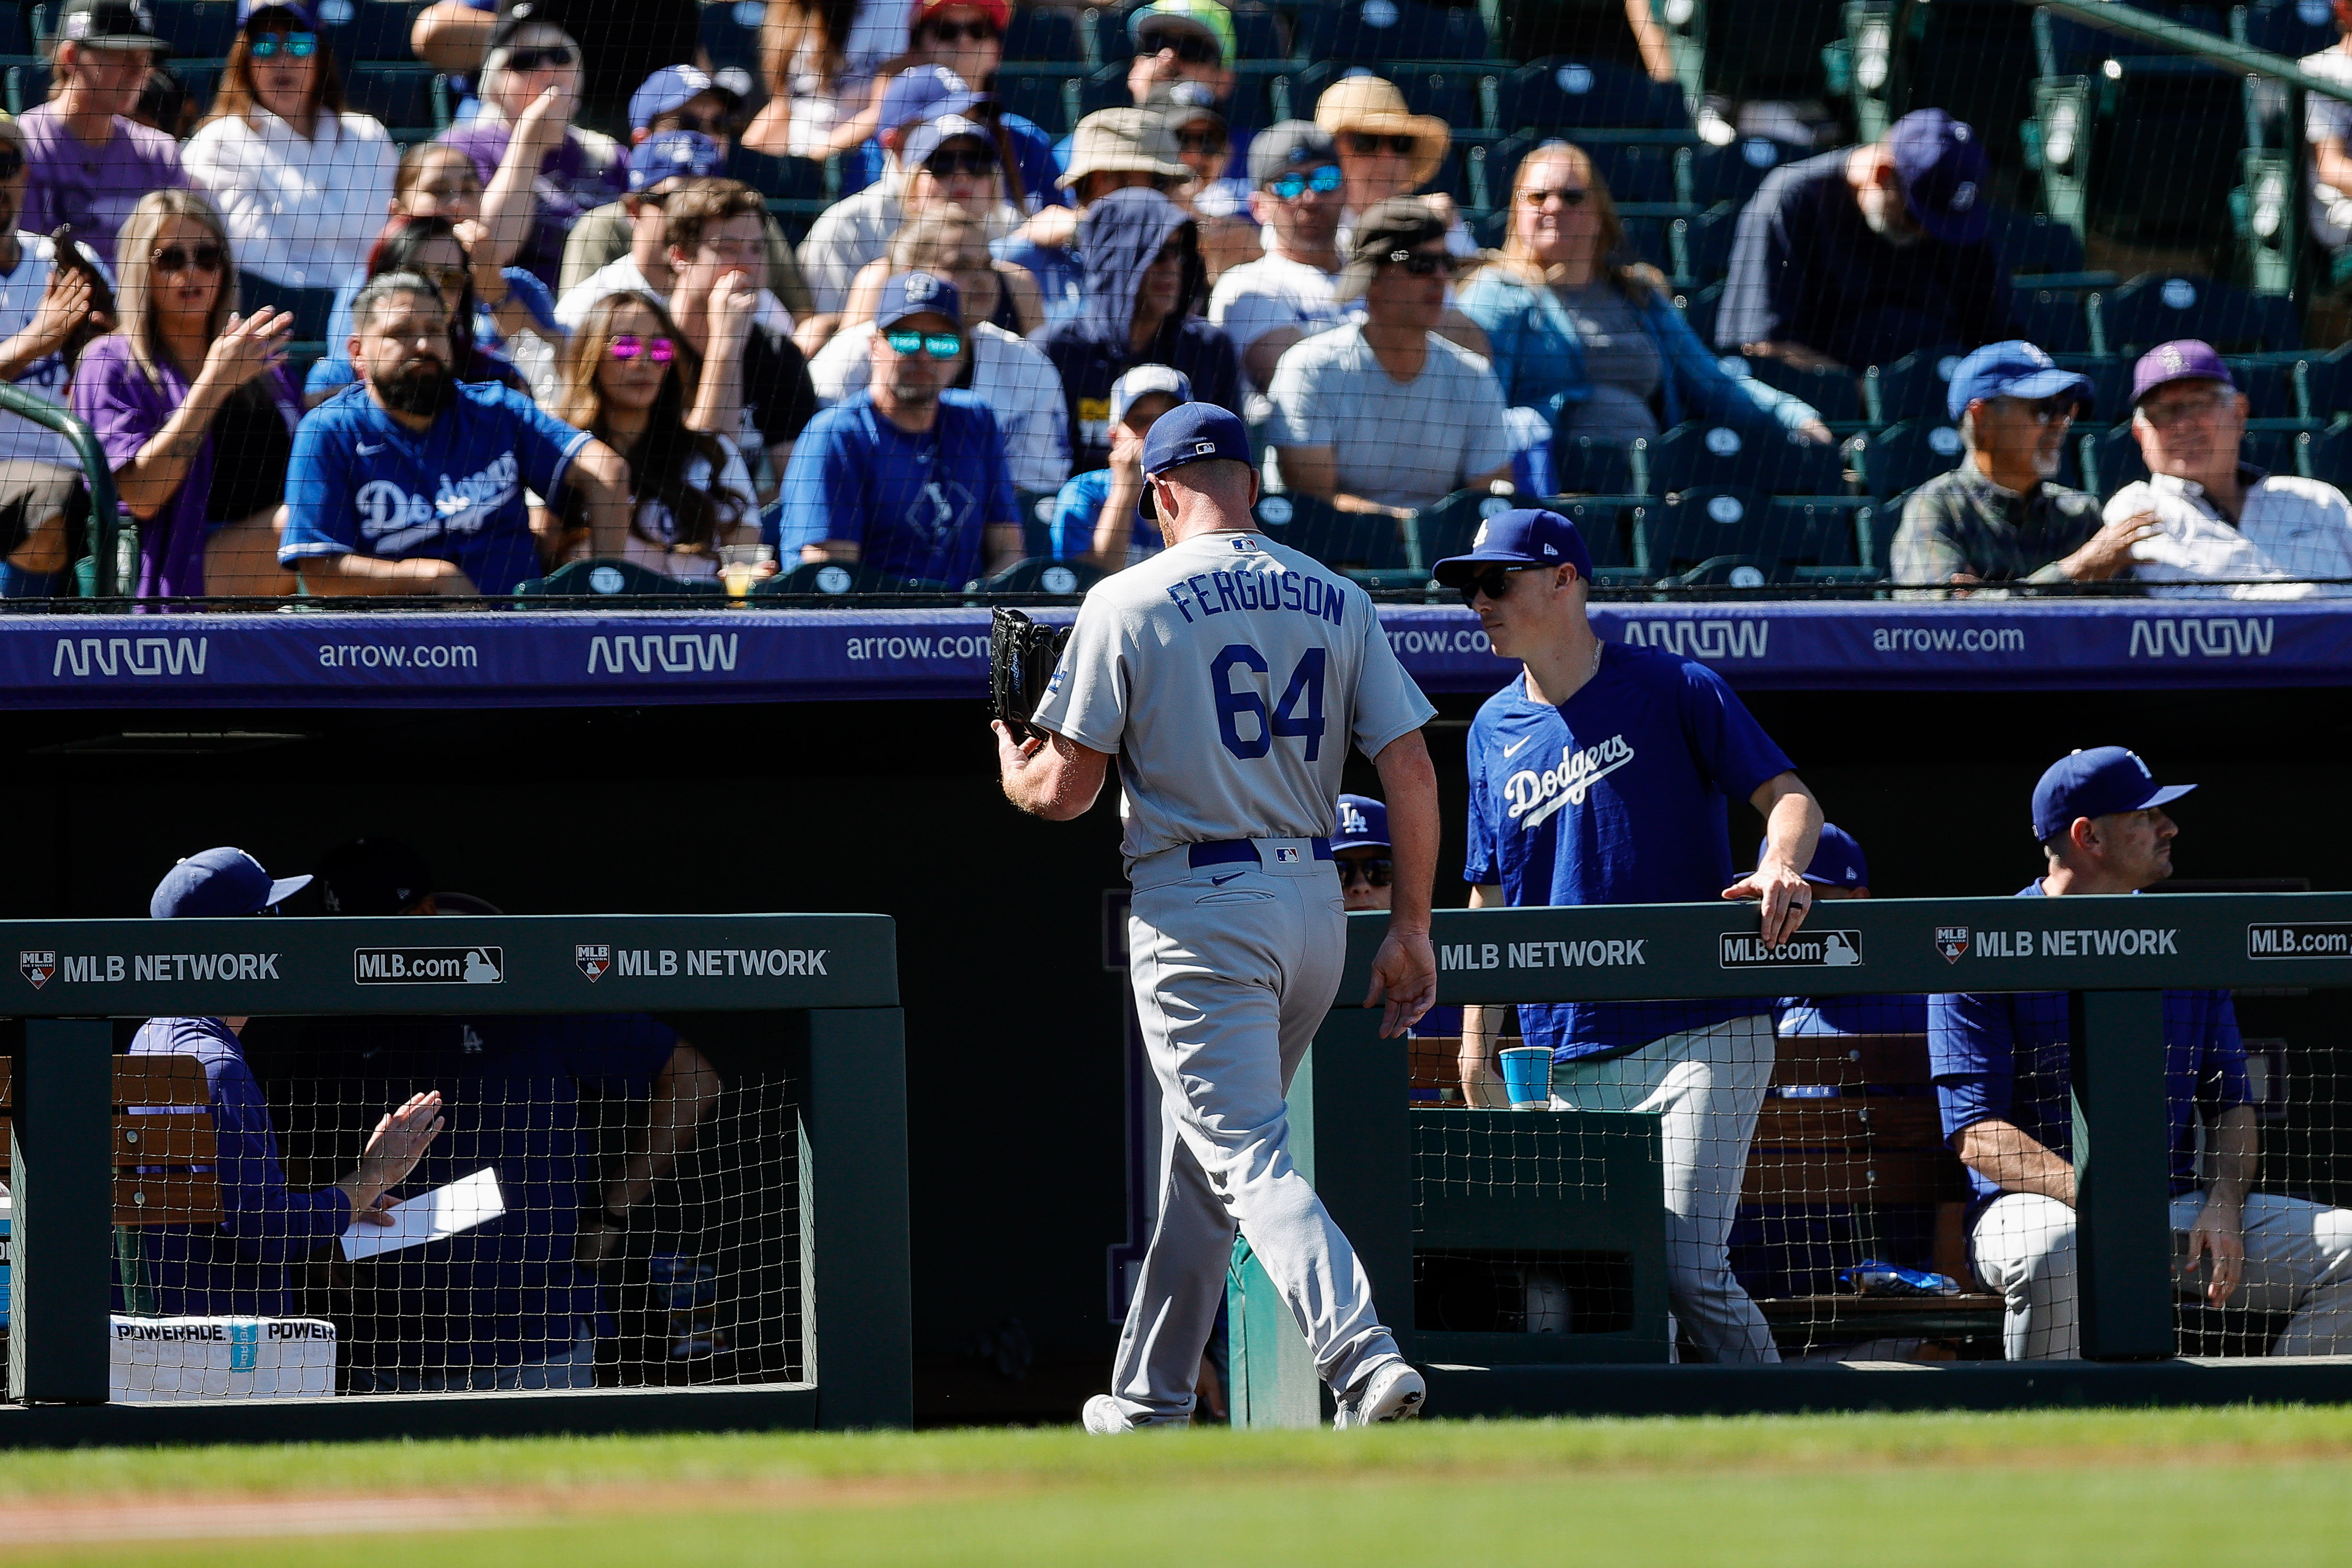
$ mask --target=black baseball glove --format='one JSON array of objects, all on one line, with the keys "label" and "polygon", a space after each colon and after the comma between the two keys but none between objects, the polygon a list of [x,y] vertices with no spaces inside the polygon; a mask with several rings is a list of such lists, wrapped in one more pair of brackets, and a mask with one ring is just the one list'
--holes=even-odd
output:
[{"label": "black baseball glove", "polygon": [[997,606],[992,612],[990,707],[991,718],[1004,721],[1017,743],[1037,733],[1028,722],[1049,683],[1071,634],[1069,627],[1050,628],[1037,623],[1018,610]]}]

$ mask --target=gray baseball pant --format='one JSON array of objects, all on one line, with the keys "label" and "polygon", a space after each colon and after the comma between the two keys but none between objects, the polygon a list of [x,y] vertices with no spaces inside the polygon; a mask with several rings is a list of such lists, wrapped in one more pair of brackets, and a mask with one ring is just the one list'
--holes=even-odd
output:
[{"label": "gray baseball pant", "polygon": [[1769,1326],[1729,1268],[1727,1244],[1758,1117],[1774,1063],[1774,1030],[1770,1015],[1756,1015],[1663,1038],[1622,1057],[1555,1064],[1550,1081],[1556,1103],[1585,1112],[1660,1112],[1667,1234],[1666,1264],[1670,1307],[1696,1345],[1715,1363],[1777,1363],[1780,1357]]},{"label": "gray baseball pant", "polygon": [[1130,972],[1147,1051],[1173,1136],[1164,1138],[1159,1218],[1120,1334],[1112,1392],[1129,1416],[1179,1416],[1192,1411],[1199,1366],[1223,1297],[1237,1228],[1289,1306],[1324,1380],[1343,1392],[1399,1352],[1375,1314],[1369,1281],[1350,1245],[1289,1156],[1286,1090],[1336,993],[1345,955],[1344,907],[1332,862],[1314,860],[1309,840],[1259,840],[1260,862],[1191,866],[1183,847],[1137,862],[1129,925]]}]

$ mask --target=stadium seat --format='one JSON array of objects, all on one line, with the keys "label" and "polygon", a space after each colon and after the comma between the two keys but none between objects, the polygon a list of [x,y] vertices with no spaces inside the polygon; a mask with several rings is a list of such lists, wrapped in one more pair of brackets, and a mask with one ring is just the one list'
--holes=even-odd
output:
[{"label": "stadium seat", "polygon": [[1736,236],[1738,209],[1726,204],[1692,216],[1675,220],[1670,230],[1677,258],[1672,272],[1678,281],[1700,287],[1726,278]]},{"label": "stadium seat", "polygon": [[1587,63],[1557,57],[1529,63],[1508,74],[1501,84],[1500,125],[1507,131],[1551,131],[1568,132],[1589,128],[1637,129],[1689,132],[1691,124],[1679,86],[1655,81],[1635,68],[1602,62]]},{"label": "stadium seat", "polygon": [[13,0],[0,0],[0,56],[16,57],[30,57],[37,53],[27,14],[28,7]]},{"label": "stadium seat", "polygon": [[1255,510],[1255,518],[1270,538],[1303,551],[1326,564],[1341,569],[1395,570],[1406,565],[1395,519],[1385,517],[1346,513],[1313,497],[1294,493],[1262,497]]},{"label": "stadium seat", "polygon": [[1065,597],[1080,595],[1106,575],[1099,568],[1087,562],[1032,557],[967,587],[984,592]]},{"label": "stadium seat", "polygon": [[236,0],[152,0],[150,6],[156,35],[168,42],[174,57],[198,59],[224,59],[238,33]]},{"label": "stadium seat", "polygon": [[1950,375],[1964,353],[1957,345],[1921,350],[1886,365],[1868,368],[1863,380],[1872,423],[1886,425],[1916,419],[1948,421],[1947,397]]},{"label": "stadium seat", "polygon": [[2309,475],[2352,494],[2352,422],[2339,421],[2311,439],[2305,451]]},{"label": "stadium seat", "polygon": [[725,171],[727,177],[749,185],[771,201],[824,203],[825,172],[824,163],[809,158],[762,154],[737,143],[731,148]]},{"label": "stadium seat", "polygon": [[1678,293],[1677,301],[1685,323],[1705,346],[1715,347],[1715,327],[1724,288],[1724,284],[1716,283],[1692,291]]},{"label": "stadium seat", "polygon": [[[344,63],[346,82],[351,79],[350,65],[355,62],[408,64],[418,63],[410,42],[415,18],[425,7],[429,0],[353,0],[348,20],[338,26],[331,14],[320,14],[321,32],[339,60]],[[756,38],[752,68],[756,80]],[[708,10],[727,10],[725,5],[712,5]]]},{"label": "stadium seat", "polygon": [[2267,0],[2262,4],[2236,6],[2231,13],[2231,36],[2252,47],[2296,59],[2337,45],[2338,37],[2328,0]]},{"label": "stadium seat", "polygon": [[1342,0],[1336,7],[1301,9],[1297,17],[1302,55],[1308,58],[1353,62],[1483,60],[1489,55],[1486,28],[1476,8],[1418,5],[1415,0]]},{"label": "stadium seat", "polygon": [[5,68],[5,106],[12,115],[21,116],[28,110],[47,100],[51,80],[51,66],[45,60],[14,62]]},{"label": "stadium seat", "polygon": [[1563,494],[1622,495],[1640,493],[1640,483],[1626,447],[1591,437],[1563,434],[1556,429],[1552,445],[1554,481]]},{"label": "stadium seat", "polygon": [[1414,524],[1423,563],[1466,552],[1480,525],[1487,518],[1529,503],[1511,495],[1497,495],[1483,486],[1461,490],[1419,509]]},{"label": "stadium seat", "polygon": [[2082,296],[2071,290],[2019,288],[2012,293],[2012,309],[2020,336],[2053,354],[2083,353],[2091,347],[2089,324]]},{"label": "stadium seat", "polygon": [[1705,208],[1724,203],[1743,206],[1774,169],[1795,159],[1794,152],[1768,138],[1748,136],[1727,146],[1703,146],[1690,150],[1691,183],[1687,198]]},{"label": "stadium seat", "polygon": [[752,597],[797,596],[841,597],[879,594],[939,594],[951,591],[950,585],[937,581],[895,578],[866,567],[830,562],[803,562],[791,570],[765,579],[753,587]]},{"label": "stadium seat", "polygon": [[1939,413],[1932,419],[1916,419],[1895,423],[1860,439],[1858,445],[1866,488],[1872,496],[1887,500],[1958,465],[1964,451],[1959,431]]},{"label": "stadium seat", "polygon": [[[2231,192],[2239,185],[2248,128],[2242,78],[2185,57],[2133,57],[2104,59],[2096,80],[2084,74],[2048,78],[2038,84],[2048,205],[2053,214],[2125,244],[2214,250],[2216,238],[2227,235]],[[2071,131],[2061,122],[2071,115],[2081,129]]]},{"label": "stadium seat", "polygon": [[2011,275],[2074,274],[2083,271],[2085,259],[2082,240],[2071,227],[2046,215],[1998,205],[1990,208],[1991,242]]},{"label": "stadium seat", "polygon": [[1663,583],[1675,580],[1678,586],[1760,587],[1767,582],[1795,580],[1797,568],[1853,567],[1856,564],[1853,508],[1835,501],[1825,504],[1809,499],[1778,506],[1752,491],[1709,486],[1641,503],[1635,509],[1649,570]]},{"label": "stadium seat", "polygon": [[[1237,9],[1232,12],[1237,53],[1241,62],[1272,62],[1290,59],[1306,52],[1291,50],[1284,41],[1279,17],[1268,9]],[[1133,6],[1093,8],[1088,14],[1095,50],[1094,58],[1105,65],[1123,65],[1133,57],[1133,44],[1128,31],[1128,17]],[[1044,7],[1016,6],[1014,27],[1020,27],[1020,16],[1044,14]],[[1006,59],[1048,57],[1038,56],[1014,57],[1008,47]]]},{"label": "stadium seat", "polygon": [[1592,559],[1596,584],[1607,586],[1647,580],[1647,575],[1634,553],[1630,526],[1630,507],[1626,502],[1557,496],[1535,503],[1567,517],[1576,527]]},{"label": "stadium seat", "polygon": [[2253,294],[2229,283],[2200,277],[2147,275],[2090,298],[2107,352],[2136,354],[2162,342],[2185,338],[2204,340],[2224,353],[2294,350],[2302,344],[2299,313],[2293,300],[2284,297]]},{"label": "stadium seat", "polygon": [[[1013,7],[1003,42],[1003,61],[1074,65],[1085,59],[1077,27],[1072,14],[1066,10],[1024,5]],[[757,0],[738,0],[754,9],[763,9]],[[1123,21],[1119,31],[1124,37]]]},{"label": "stadium seat", "polygon": [[[1005,109],[1031,120],[1048,134],[1057,138],[1068,132],[1083,110],[1075,100],[1083,95],[1079,82],[1063,71],[1008,64],[999,69],[994,87],[995,95]],[[1123,77],[1119,83],[1119,100],[1125,102]]]},{"label": "stadium seat", "polygon": [[2289,420],[2302,417],[2295,384],[2294,361],[2232,355],[2224,361],[2240,391],[2247,397],[2249,418],[2263,420]]},{"label": "stadium seat", "polygon": [[644,596],[721,598],[725,592],[716,580],[685,581],[631,561],[614,559],[572,561],[542,578],[526,580],[516,585],[515,593],[524,596]]},{"label": "stadium seat", "polygon": [[1733,362],[1745,367],[1746,373],[1763,383],[1798,397],[1813,407],[1826,423],[1836,424],[1863,423],[1865,417],[1860,389],[1855,378],[1848,371],[1833,369],[1801,369],[1783,361],[1766,357],[1746,360],[1732,356],[1726,365],[1728,370]]},{"label": "stadium seat", "polygon": [[[446,78],[428,66],[374,66],[354,73],[346,85],[347,107],[380,120],[397,140],[411,141],[436,134],[449,122]],[[189,83],[192,98],[195,90],[194,82]]]},{"label": "stadium seat", "polygon": [[1654,267],[1672,279],[1680,274],[1675,263],[1673,229],[1684,221],[1637,211],[1628,212],[1621,208],[1620,222],[1625,235],[1627,248],[1639,259]]},{"label": "stadium seat", "polygon": [[2302,413],[2311,420],[2327,422],[2339,413],[2352,413],[2352,348],[2345,348],[2327,354],[2306,356],[2296,362],[2296,378],[2300,390]]},{"label": "stadium seat", "polygon": [[1727,486],[1764,494],[1829,495],[1845,493],[1848,488],[1843,465],[1834,447],[1799,441],[1770,426],[1744,428],[1684,423],[1647,444],[1649,494],[1670,494],[1698,486]]},{"label": "stadium seat", "polygon": [[2093,413],[2087,418],[2077,414],[2078,428],[2088,428],[2095,423],[2109,423],[2127,417],[2131,382],[2132,361],[2119,356],[2074,355],[2054,355],[2060,366],[2090,378],[2095,387]]}]

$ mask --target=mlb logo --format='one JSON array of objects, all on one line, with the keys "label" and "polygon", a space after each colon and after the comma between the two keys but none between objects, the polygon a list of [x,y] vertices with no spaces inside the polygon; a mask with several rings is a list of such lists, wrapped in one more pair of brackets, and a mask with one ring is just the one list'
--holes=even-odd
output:
[{"label": "mlb logo", "polygon": [[54,950],[20,950],[20,971],[27,981],[37,990],[54,975],[57,966],[57,956]]},{"label": "mlb logo", "polygon": [[1276,850],[1275,857],[1277,863],[1296,863],[1299,862],[1300,851],[1294,847],[1282,847]]},{"label": "mlb logo", "polygon": [[591,984],[599,980],[611,966],[611,946],[607,944],[575,944],[575,965]]},{"label": "mlb logo", "polygon": [[1964,926],[1937,926],[1935,933],[1935,947],[1948,962],[1956,964],[1969,947],[1971,936],[1970,928]]}]

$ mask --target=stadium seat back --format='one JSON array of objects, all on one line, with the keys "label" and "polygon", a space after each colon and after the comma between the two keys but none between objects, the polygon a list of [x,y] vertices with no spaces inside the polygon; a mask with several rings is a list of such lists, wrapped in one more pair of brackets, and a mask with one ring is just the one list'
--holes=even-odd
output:
[{"label": "stadium seat back", "polygon": [[1632,545],[1629,505],[1619,501],[1563,497],[1546,499],[1538,504],[1568,518],[1576,527],[1586,546],[1597,572],[1629,570],[1638,565]]},{"label": "stadium seat back", "polygon": [[[411,41],[415,18],[425,7],[428,0],[352,0],[349,20],[338,26],[329,15],[321,14],[322,27],[339,60],[352,62],[417,63]],[[709,6],[707,10],[729,10],[725,5]],[[752,68],[756,78],[756,33]],[[349,86],[350,71],[344,74]]]},{"label": "stadium seat back", "polygon": [[1530,503],[1513,496],[1494,494],[1484,486],[1463,489],[1420,508],[1415,520],[1423,560],[1428,562],[1467,552],[1480,526],[1488,518]]},{"label": "stadium seat back", "polygon": [[1998,205],[1990,208],[1991,242],[2011,274],[2027,276],[2081,272],[2086,260],[2081,239],[2068,225],[2045,215]]},{"label": "stadium seat back", "polygon": [[2017,288],[2012,293],[2012,308],[2021,337],[2054,355],[2087,352],[2092,343],[2084,297],[2071,290]]},{"label": "stadium seat back", "polygon": [[1690,217],[1675,219],[1671,227],[1678,259],[1671,273],[1679,280],[1700,287],[1726,279],[1735,243],[1738,209],[1726,203]]},{"label": "stadium seat back", "polygon": [[[2036,11],[2032,20],[2041,74],[2047,76],[2099,75],[2108,59],[2131,57],[2138,47],[2126,37],[2048,12]],[[2177,26],[2225,37],[2230,36],[2226,6],[2191,3],[2188,0],[2147,0],[2140,8]]]},{"label": "stadium seat back", "polygon": [[731,147],[725,171],[727,177],[747,184],[769,200],[803,202],[822,200],[824,194],[824,172],[823,163],[810,158],[772,155],[753,152],[739,142]]},{"label": "stadium seat back", "polygon": [[1639,129],[1687,131],[1691,122],[1678,85],[1655,81],[1636,68],[1601,61],[1583,62],[1556,57],[1529,63],[1506,76],[1501,85],[1502,128],[1510,131],[1551,131],[1566,132],[1591,128]]},{"label": "stadium seat back", "polygon": [[0,0],[0,55],[29,57],[36,53],[26,5],[18,4],[16,0]]},{"label": "stadium seat back", "polygon": [[2324,422],[2332,420],[2338,413],[2352,413],[2352,347],[2323,355],[2306,356],[2298,362],[2296,372],[2301,390],[2302,409],[2307,418]]},{"label": "stadium seat back", "polygon": [[2177,56],[2151,59],[2130,57],[2108,62],[2100,90],[2101,111],[2092,139],[2086,217],[2089,227],[2125,243],[2211,249],[2216,233],[2227,233],[2230,193],[2242,180],[2242,153],[2246,144],[2246,110],[2242,78]]},{"label": "stadium seat back", "polygon": [[1671,278],[1677,276],[1674,228],[1683,221],[1653,214],[1632,214],[1620,211],[1620,221],[1626,238],[1626,249],[1632,256],[1654,267]]},{"label": "stadium seat back", "polygon": [[1261,497],[1254,515],[1266,537],[1294,548],[1337,569],[1395,570],[1406,565],[1394,518],[1342,512],[1317,497],[1296,493]]},{"label": "stadium seat back", "polygon": [[1065,597],[1079,596],[1106,575],[1099,568],[1083,561],[1033,557],[1023,560],[971,586],[987,592]]},{"label": "stadium seat back", "polygon": [[1965,449],[1958,429],[1939,414],[1933,418],[1903,422],[1874,433],[1862,441],[1859,447],[1866,487],[1873,497],[1890,499],[1959,465]]},{"label": "stadium seat back", "polygon": [[1659,580],[1690,571],[1705,563],[1727,557],[1747,557],[1765,569],[1754,580],[1760,586],[1779,559],[1769,545],[1769,510],[1763,495],[1735,487],[1709,486],[1643,501],[1633,508],[1633,520],[1644,547],[1644,565]]},{"label": "stadium seat back", "polygon": [[2248,401],[2248,417],[2263,420],[2293,420],[2301,416],[2294,382],[2294,361],[2230,355],[2224,359],[2237,387]]},{"label": "stadium seat back", "polygon": [[716,580],[685,581],[626,559],[593,559],[570,562],[543,578],[527,580],[517,586],[517,593],[529,596],[581,596],[614,597],[664,596],[721,597],[724,591]]},{"label": "stadium seat back", "polygon": [[153,18],[155,34],[171,45],[174,57],[215,60],[226,57],[238,31],[236,0],[152,0],[149,8]]},{"label": "stadium seat back", "polygon": [[[347,107],[377,119],[398,138],[402,132],[434,134],[446,124],[446,88],[436,88],[440,75],[428,66],[396,66],[373,65],[354,73],[346,85]],[[192,98],[195,92],[195,83],[188,83]]]},{"label": "stadium seat back", "polygon": [[766,579],[754,586],[753,596],[811,595],[831,598],[869,594],[938,593],[950,591],[948,584],[927,580],[898,579],[866,567],[831,562],[803,562],[789,570]]},{"label": "stadium seat back", "polygon": [[2352,493],[2352,423],[2340,421],[2312,438],[2305,450],[2310,476],[2325,481],[2347,493]]},{"label": "stadium seat back", "polygon": [[1834,495],[1848,490],[1843,465],[1833,447],[1801,442],[1769,425],[1741,427],[1691,423],[1679,426],[1648,444],[1649,492],[1669,494],[1701,486],[1724,486],[1757,494]]},{"label": "stadium seat back", "polygon": [[1626,495],[1637,492],[1636,479],[1627,448],[1587,435],[1566,434],[1556,429],[1551,449],[1555,483],[1563,494]]},{"label": "stadium seat back", "polygon": [[2278,421],[2271,428],[2248,430],[2241,447],[2242,460],[2276,476],[2302,476],[2307,464],[2307,452],[2316,434],[2296,422]]},{"label": "stadium seat back", "polygon": [[2103,499],[2110,497],[2124,486],[2149,478],[2149,474],[2128,418],[2092,436],[2089,455],[2095,467],[2098,493]]},{"label": "stadium seat back", "polygon": [[2254,47],[2296,59],[2337,45],[2338,36],[2328,0],[2270,0],[2266,3],[2235,7],[2232,14],[2232,36]]},{"label": "stadium seat back", "polygon": [[1716,346],[1716,325],[1725,285],[1717,283],[1677,295],[1685,322],[1703,344],[1712,348]]},{"label": "stadium seat back", "polygon": [[2077,432],[2128,417],[2132,361],[2117,355],[2063,354],[2054,356],[2063,367],[2089,378],[2094,384],[2094,406],[2089,415],[2077,414]]},{"label": "stadium seat back", "polygon": [[1916,420],[1949,421],[1947,401],[1950,377],[1965,352],[1956,345],[1920,350],[1885,366],[1874,366],[1864,372],[1864,382],[1874,422],[1884,425]]},{"label": "stadium seat back", "polygon": [[2292,298],[2253,294],[2234,285],[2207,277],[2148,274],[2092,297],[2108,352],[2137,354],[2158,344],[2179,339],[2202,339],[2225,354],[2296,350],[2301,344],[2299,312]]},{"label": "stadium seat back", "polygon": [[47,100],[52,78],[52,68],[46,60],[19,62],[6,67],[5,76],[5,94],[6,108],[11,114],[21,117],[26,111]]},{"label": "stadium seat back", "polygon": [[999,70],[993,91],[1004,109],[1031,120],[1049,135],[1057,138],[1067,133],[1075,121],[1069,99],[1072,79],[1065,73],[1007,65]]},{"label": "stadium seat back", "polygon": [[[1009,62],[1026,62],[1075,65],[1085,59],[1076,22],[1069,10],[1023,5],[1012,8],[1003,43],[1003,60]],[[1118,30],[1124,38],[1123,22]]]},{"label": "stadium seat back", "polygon": [[1406,60],[1480,60],[1488,57],[1487,37],[1483,20],[1475,8],[1424,5],[1413,0],[1343,0],[1338,6],[1304,8],[1297,15],[1303,54],[1309,58],[1360,62]]},{"label": "stadium seat back", "polygon": [[1862,423],[1865,417],[1859,384],[1852,373],[1842,369],[1801,369],[1772,357],[1746,360],[1731,355],[1725,364],[1727,370],[1736,365],[1760,382],[1798,397],[1814,408],[1824,422],[1833,424]]},{"label": "stadium seat back", "polygon": [[1705,208],[1727,202],[1736,207],[1747,204],[1772,171],[1797,157],[1795,152],[1768,137],[1745,137],[1727,146],[1702,146],[1690,151],[1692,179],[1690,199]]}]

